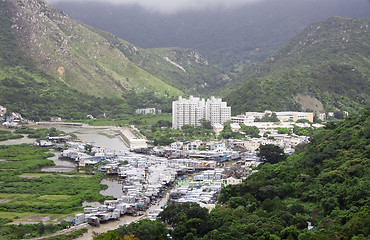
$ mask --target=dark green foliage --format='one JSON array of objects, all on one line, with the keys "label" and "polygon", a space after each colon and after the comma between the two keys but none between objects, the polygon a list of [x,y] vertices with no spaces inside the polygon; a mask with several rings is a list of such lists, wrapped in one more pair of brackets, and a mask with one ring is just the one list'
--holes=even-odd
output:
[{"label": "dark green foliage", "polygon": [[240,127],[241,127],[240,131],[246,133],[244,134],[253,138],[258,138],[260,137],[259,134],[260,133],[259,129],[255,126],[247,126],[243,124],[241,124]]},{"label": "dark green foliage", "polygon": [[293,132],[289,129],[287,128],[283,128],[279,127],[274,129],[278,131],[278,134],[290,134]]},{"label": "dark green foliage", "polygon": [[209,217],[208,210],[199,206],[198,204],[194,203],[185,203],[183,204],[177,204],[169,205],[164,211],[159,214],[159,218],[164,222],[174,227],[172,234],[174,239],[196,239],[197,237],[201,237],[208,232],[210,228],[209,221]]},{"label": "dark green foliage", "polygon": [[128,225],[124,225],[113,231],[111,231],[105,234],[99,235],[98,237],[94,237],[94,240],[99,240],[118,239],[122,239],[123,236],[127,235],[131,236],[132,234],[140,239],[151,240],[163,240],[168,239],[167,235],[168,231],[165,225],[159,221],[151,221],[148,219],[138,221],[137,223],[132,223]]},{"label": "dark green foliage", "polygon": [[261,158],[261,161],[268,163],[274,164],[284,160],[286,159],[286,155],[284,153],[283,149],[282,149],[278,146],[271,144],[267,144],[265,145],[261,145],[259,148],[259,152],[257,156]]},{"label": "dark green foliage", "polygon": [[158,121],[157,124],[150,126],[138,126],[140,130],[147,138],[149,140],[153,141],[153,144],[156,145],[166,146],[176,141],[180,141],[182,142],[194,140],[209,140],[215,138],[215,134],[213,130],[204,128],[200,126],[195,128],[193,125],[187,125],[183,126],[181,130],[179,129],[174,129],[170,128],[170,122]]},{"label": "dark green foliage", "polygon": [[[244,135],[238,132],[236,132],[232,131],[230,124],[233,122],[231,120],[226,122],[222,125],[224,125],[224,129],[221,131],[220,136],[221,137],[224,139],[241,139],[245,136]],[[247,130],[249,130],[249,128],[244,128]],[[252,131],[253,133],[253,130]]]},{"label": "dark green foliage", "polygon": [[257,118],[256,117],[255,122],[280,122],[280,121],[277,117],[276,113],[272,112],[274,113],[266,113],[261,119]]},{"label": "dark green foliage", "polygon": [[[69,222],[64,221],[57,224],[45,224],[41,222],[38,224],[30,224],[8,225],[4,225],[0,224],[0,235],[2,240],[6,240],[23,239],[27,234],[27,238],[33,238],[50,234],[60,231],[70,226]],[[87,232],[87,228],[83,229],[80,229],[63,235],[59,235],[54,237],[45,238],[43,239],[50,240],[63,240],[74,239],[86,232]]]},{"label": "dark green foliage", "polygon": [[297,135],[304,136],[311,136],[314,132],[315,131],[313,127],[299,127],[295,125],[293,129],[293,133]]},{"label": "dark green foliage", "polygon": [[56,129],[54,126],[53,128],[47,129],[40,129],[22,128],[17,128],[15,131],[15,133],[24,134],[28,134],[28,137],[31,138],[35,138],[39,140],[42,139],[47,139],[47,137],[53,137],[58,136],[65,133]]},{"label": "dark green foliage", "polygon": [[20,134],[12,134],[11,131],[1,130],[0,135],[0,141],[5,141],[11,139],[16,139],[23,138],[24,136]]},{"label": "dark green foliage", "polygon": [[200,119],[201,127],[206,129],[213,130],[212,123],[210,121],[205,119],[201,119],[201,121]]}]

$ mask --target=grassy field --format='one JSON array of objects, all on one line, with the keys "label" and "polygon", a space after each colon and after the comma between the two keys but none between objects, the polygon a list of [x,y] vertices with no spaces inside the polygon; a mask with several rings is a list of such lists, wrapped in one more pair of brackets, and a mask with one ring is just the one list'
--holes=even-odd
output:
[{"label": "grassy field", "polygon": [[54,218],[62,218],[65,216],[82,210],[82,202],[87,201],[103,201],[108,198],[98,193],[107,186],[99,184],[104,175],[99,174],[95,175],[88,175],[80,173],[44,173],[38,172],[40,168],[54,163],[46,158],[49,156],[47,148],[42,148],[25,145],[14,145],[12,146],[0,146],[0,159],[7,160],[0,162],[1,169],[0,174],[0,218],[6,218],[12,221],[21,219],[27,221],[29,217],[41,215],[54,216]]},{"label": "grassy field", "polygon": [[124,119],[96,119],[86,120],[74,121],[88,124],[91,126],[121,126],[129,124],[131,124],[138,125],[134,123],[136,122],[140,122],[140,124],[151,125],[152,125],[156,124],[159,120],[163,120],[167,121],[172,122],[172,115],[168,113],[164,113],[160,114],[154,114],[156,115],[150,114],[146,115],[128,116]]}]

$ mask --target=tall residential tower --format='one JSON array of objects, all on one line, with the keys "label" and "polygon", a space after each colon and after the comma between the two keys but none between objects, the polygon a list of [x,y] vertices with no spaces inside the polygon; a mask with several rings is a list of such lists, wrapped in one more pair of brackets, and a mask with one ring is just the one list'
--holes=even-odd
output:
[{"label": "tall residential tower", "polygon": [[218,98],[212,97],[206,101],[202,99],[196,97],[190,96],[189,99],[185,99],[180,96],[178,100],[172,103],[172,127],[175,129],[180,128],[185,125],[189,125],[200,126],[200,120],[203,119],[209,120],[213,125],[217,123],[221,124],[231,119],[231,107],[227,107],[227,103]]}]

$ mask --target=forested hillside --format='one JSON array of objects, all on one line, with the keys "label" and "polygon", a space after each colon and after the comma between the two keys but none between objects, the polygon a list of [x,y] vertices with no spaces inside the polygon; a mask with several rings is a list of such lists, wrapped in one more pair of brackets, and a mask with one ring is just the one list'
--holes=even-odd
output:
[{"label": "forested hillside", "polygon": [[[207,209],[201,208],[196,203],[187,203],[180,205],[170,205],[159,215],[161,220],[173,227],[171,234],[173,239],[233,240],[278,239],[322,240],[342,239],[363,240],[370,238],[370,211],[369,207],[370,183],[370,108],[358,115],[352,116],[340,123],[330,123],[312,137],[310,144],[297,146],[297,152],[286,159],[275,164],[265,163],[242,184],[230,186],[223,189],[219,197],[219,202],[224,206],[218,206],[209,213]],[[163,223],[144,220],[103,234],[93,239],[99,240],[110,239],[119,239],[133,235],[139,239],[164,239],[168,232]]]},{"label": "forested hillside", "polygon": [[357,112],[370,103],[369,93],[370,89],[370,19],[354,19],[339,17],[335,17],[308,27],[275,53],[263,63],[252,69],[241,74],[236,81],[227,86],[224,90],[235,89],[225,99],[231,105],[234,113],[240,113],[244,111],[283,110],[335,111],[347,111],[351,113]]}]

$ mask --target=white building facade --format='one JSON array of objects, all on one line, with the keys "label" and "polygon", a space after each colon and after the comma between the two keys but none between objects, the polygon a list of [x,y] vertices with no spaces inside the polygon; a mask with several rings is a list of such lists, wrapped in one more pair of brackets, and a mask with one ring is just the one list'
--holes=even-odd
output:
[{"label": "white building facade", "polygon": [[217,124],[221,124],[231,119],[231,107],[228,107],[226,102],[222,102],[222,100],[223,99],[219,98],[212,97],[206,101],[206,120],[210,121],[212,125]]},{"label": "white building facade", "polygon": [[189,99],[185,99],[180,96],[178,100],[172,103],[172,127],[175,129],[180,128],[185,125],[189,125],[200,126],[200,120],[203,119],[209,120],[212,124],[221,124],[231,119],[231,107],[227,107],[227,103],[218,98],[212,97],[206,101],[197,97],[190,96]]}]

